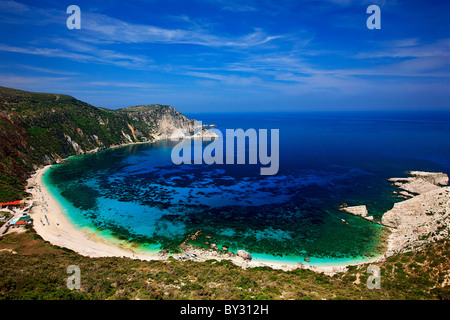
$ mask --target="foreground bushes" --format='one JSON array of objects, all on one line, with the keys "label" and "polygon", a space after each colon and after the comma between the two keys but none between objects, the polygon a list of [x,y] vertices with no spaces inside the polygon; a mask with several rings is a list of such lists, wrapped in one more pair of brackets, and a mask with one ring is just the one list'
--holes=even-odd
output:
[{"label": "foreground bushes", "polygon": [[[0,248],[10,247],[17,255],[3,249],[0,254],[0,298],[5,299],[297,299],[449,299],[449,286],[442,286],[449,273],[449,243],[444,241],[436,244],[419,253],[412,253],[391,257],[379,265],[381,272],[381,290],[369,290],[366,285],[368,277],[367,266],[353,267],[347,272],[330,276],[303,269],[285,272],[265,267],[244,270],[227,261],[219,262],[212,260],[203,263],[171,261],[142,261],[125,258],[87,258],[70,251],[54,247],[40,239],[31,230],[21,235],[8,236],[0,241]],[[68,265],[78,265],[81,271],[81,289],[72,291],[67,288],[66,281],[69,276],[66,272]],[[34,247],[40,254],[32,253]]]}]

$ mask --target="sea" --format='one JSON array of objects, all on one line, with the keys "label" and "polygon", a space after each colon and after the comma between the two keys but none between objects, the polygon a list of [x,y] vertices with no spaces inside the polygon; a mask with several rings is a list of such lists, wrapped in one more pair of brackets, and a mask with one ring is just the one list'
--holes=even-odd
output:
[{"label": "sea", "polygon": [[[60,204],[68,218],[76,227],[93,231],[106,239],[122,242],[153,254],[165,249],[174,254],[179,252],[179,245],[191,234],[201,230],[201,235],[187,243],[207,249],[213,244],[234,252],[241,249],[248,251],[256,261],[292,264],[299,262],[320,265],[362,262],[383,254],[389,230],[383,226],[341,211],[339,207],[344,203],[350,206],[365,205],[375,221],[381,221],[383,213],[391,209],[400,200],[393,192],[397,190],[386,180],[393,177],[406,177],[409,170],[450,172],[450,112],[400,111],[305,112],[208,113],[186,114],[189,118],[200,120],[204,124],[214,124],[223,134],[221,141],[226,145],[226,129],[268,129],[279,129],[279,169],[275,175],[260,175],[261,163],[227,164],[174,164],[171,157],[173,148],[180,142],[168,140],[151,143],[130,145],[89,154],[70,157],[69,161],[51,167],[44,177],[45,185]],[[244,143],[247,151],[258,148],[258,142],[248,140]],[[202,148],[207,147],[212,141],[203,141]]]}]

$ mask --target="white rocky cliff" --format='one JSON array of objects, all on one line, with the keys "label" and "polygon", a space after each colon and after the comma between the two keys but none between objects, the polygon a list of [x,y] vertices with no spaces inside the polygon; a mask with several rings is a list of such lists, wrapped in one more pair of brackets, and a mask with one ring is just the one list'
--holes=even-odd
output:
[{"label": "white rocky cliff", "polygon": [[396,187],[408,193],[412,198],[396,203],[393,208],[385,213],[382,218],[383,225],[391,227],[392,231],[388,239],[388,255],[400,252],[415,250],[428,243],[449,237],[450,221],[450,187],[447,186],[449,181],[448,176],[444,173],[432,173],[416,171],[408,172],[412,177],[404,178],[397,178],[389,179]]},{"label": "white rocky cliff", "polygon": [[[182,138],[192,135],[197,132],[201,137],[218,137],[211,130],[204,128],[202,129],[202,124],[193,119],[189,119],[175,109],[171,106],[155,105],[142,105],[144,106],[131,107],[120,110],[132,120],[145,124],[149,128],[151,128],[151,136],[152,140],[157,140],[170,139],[175,137]],[[201,126],[199,130],[195,130],[197,126]]]}]

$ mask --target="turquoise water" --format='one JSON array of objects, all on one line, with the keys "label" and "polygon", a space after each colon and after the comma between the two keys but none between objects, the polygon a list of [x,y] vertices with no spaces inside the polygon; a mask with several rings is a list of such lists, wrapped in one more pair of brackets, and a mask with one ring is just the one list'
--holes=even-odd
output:
[{"label": "turquoise water", "polygon": [[[190,117],[219,125],[218,129],[280,129],[280,170],[276,176],[260,176],[259,171],[261,165],[174,165],[171,161],[171,151],[176,142],[169,141],[129,146],[71,158],[69,162],[52,167],[45,177],[46,184],[65,209],[66,214],[77,227],[87,227],[106,237],[127,241],[151,251],[166,249],[176,252],[179,244],[191,233],[202,230],[202,236],[189,243],[207,248],[206,242],[228,246],[231,251],[246,249],[258,260],[294,263],[308,257],[311,264],[342,263],[355,261],[382,253],[380,242],[386,231],[383,227],[339,211],[338,206],[345,202],[351,205],[367,204],[369,212],[378,220],[398,200],[392,197],[393,188],[386,180],[391,177],[406,176],[405,170],[449,171],[450,165],[449,130],[450,118],[448,114],[418,113],[302,113],[276,114],[263,113],[259,114],[197,114]],[[344,218],[348,224],[341,223]]]}]

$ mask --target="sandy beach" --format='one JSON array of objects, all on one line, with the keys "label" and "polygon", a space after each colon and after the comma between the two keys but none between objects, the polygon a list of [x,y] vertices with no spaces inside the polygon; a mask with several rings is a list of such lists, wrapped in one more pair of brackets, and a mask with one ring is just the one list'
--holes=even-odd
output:
[{"label": "sandy beach", "polygon": [[[450,192],[445,186],[448,182],[448,177],[444,175],[444,182],[434,184],[431,190],[425,190],[422,194],[396,204],[393,209],[387,212],[383,218],[383,224],[394,228],[387,240],[389,250],[383,255],[359,262],[346,264],[338,264],[316,265],[307,262],[295,263],[286,263],[280,262],[247,260],[239,256],[221,253],[212,249],[208,250],[188,247],[181,253],[172,256],[179,260],[205,261],[211,259],[221,260],[225,259],[230,260],[235,264],[244,268],[267,266],[286,271],[301,268],[332,274],[345,271],[348,266],[378,262],[406,247],[404,243],[407,239],[411,243],[411,238],[415,236],[413,243],[417,243],[415,235],[432,221],[434,227],[437,221],[445,221],[449,214]],[[143,260],[166,260],[169,256],[165,254],[153,253],[142,251],[123,241],[112,241],[104,239],[91,230],[76,227],[70,222],[61,206],[45,186],[43,179],[44,174],[51,166],[49,165],[36,171],[27,182],[32,195],[33,206],[30,213],[34,221],[34,229],[43,239],[57,246],[70,249],[84,256],[93,257],[125,257]],[[437,212],[437,208],[441,208],[444,214],[436,220],[427,213],[429,209]],[[414,178],[413,180],[407,180],[409,186],[412,182],[422,189],[427,180]],[[388,218],[397,222],[402,219],[408,222],[390,226]],[[392,245],[401,239],[402,245]],[[415,206],[412,211],[410,203]],[[394,214],[394,218],[390,217]]]},{"label": "sandy beach", "polygon": [[[28,179],[28,186],[32,195],[33,206],[30,213],[34,221],[34,228],[39,235],[45,240],[57,246],[70,249],[84,256],[93,257],[125,257],[143,260],[164,260],[168,258],[168,255],[152,254],[146,252],[142,252],[123,242],[113,242],[100,237],[90,230],[75,227],[68,219],[61,206],[46,188],[43,182],[43,177],[45,173],[52,165],[48,165],[38,170]],[[244,268],[266,266],[287,271],[299,268],[311,269],[312,270],[329,274],[345,271],[346,265],[341,264],[337,265],[318,266],[302,262],[302,265],[273,262],[249,261],[237,256],[224,255],[212,250],[190,249],[178,255],[174,255],[175,258],[180,257],[198,261],[205,261],[209,259],[213,259],[220,260],[225,259],[230,260],[235,264]],[[371,261],[364,261],[365,264]]]},{"label": "sandy beach", "polygon": [[31,215],[34,220],[34,228],[39,235],[45,240],[57,246],[68,248],[82,255],[92,257],[106,257],[110,256],[125,257],[147,260],[157,259],[159,256],[152,256],[140,253],[120,243],[116,243],[108,242],[91,232],[77,228],[69,221],[61,207],[45,187],[42,180],[44,174],[51,166],[50,165],[38,170],[32,175],[28,181],[28,186],[33,187],[31,191],[33,203],[33,207],[30,212]]}]

